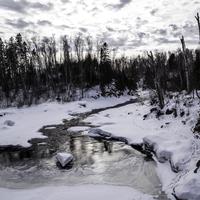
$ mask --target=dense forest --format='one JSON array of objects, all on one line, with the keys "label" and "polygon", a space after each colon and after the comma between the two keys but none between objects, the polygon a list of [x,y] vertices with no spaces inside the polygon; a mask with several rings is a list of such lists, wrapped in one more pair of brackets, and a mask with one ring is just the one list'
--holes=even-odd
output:
[{"label": "dense forest", "polygon": [[[69,101],[73,100],[77,89],[81,91],[80,98],[84,97],[84,92],[95,86],[99,86],[102,96],[115,95],[122,95],[125,91],[131,93],[139,87],[151,89],[156,92],[161,109],[164,105],[164,97],[167,91],[180,91],[185,90],[189,93],[195,90],[198,96],[197,90],[200,89],[200,49],[194,50],[190,50],[186,48],[184,37],[180,38],[180,45],[182,48],[172,52],[146,52],[142,55],[131,57],[122,56],[116,58],[115,51],[105,42],[98,43],[93,41],[92,37],[85,37],[78,35],[72,39],[65,36],[61,38],[58,45],[54,37],[39,39],[33,38],[30,40],[23,38],[21,34],[17,34],[16,37],[12,37],[6,41],[0,38],[0,101],[4,102],[4,106],[9,106],[16,101],[18,106],[35,104],[42,98],[48,99],[55,98],[58,100]],[[200,32],[199,14],[196,18]]]}]

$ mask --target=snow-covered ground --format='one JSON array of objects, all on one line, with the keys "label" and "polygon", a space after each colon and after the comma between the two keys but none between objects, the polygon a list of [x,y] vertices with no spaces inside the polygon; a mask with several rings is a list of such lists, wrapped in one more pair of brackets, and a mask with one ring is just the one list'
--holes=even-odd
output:
[{"label": "snow-covered ground", "polygon": [[[199,101],[197,98],[193,99],[189,96],[182,94],[176,96],[174,93],[174,97],[166,99],[166,105],[162,112],[166,113],[168,110],[176,109],[176,113],[161,115],[156,118],[156,112],[150,110],[153,108],[147,100],[118,108],[106,110],[88,117],[85,121],[99,126],[99,128],[115,135],[128,138],[129,143],[144,143],[150,147],[155,153],[155,158],[157,161],[157,171],[162,183],[164,191],[173,199],[171,193],[175,191],[176,195],[181,199],[195,200],[200,199],[200,171],[194,174],[194,170],[197,162],[200,158],[200,144],[199,140],[195,138],[192,131],[199,115]],[[72,118],[71,114],[85,112],[95,108],[105,107],[121,103],[131,98],[129,96],[118,98],[100,98],[96,100],[92,99],[86,99],[82,101],[73,102],[66,104],[60,104],[53,102],[21,109],[11,108],[0,111],[1,114],[6,113],[0,119],[0,145],[14,144],[18,144],[26,146],[29,145],[28,139],[36,137],[42,137],[38,130],[44,125],[48,125],[60,123],[64,119]],[[11,191],[8,195],[12,193],[18,195],[28,195],[29,191]],[[76,127],[70,131],[84,130],[87,135],[88,130],[81,127]],[[43,194],[49,189],[46,188],[34,189]],[[140,92],[141,97],[147,97],[149,92]],[[116,195],[107,199],[118,199],[118,194],[116,190]],[[6,189],[1,189],[0,194],[6,195]],[[67,195],[67,189],[65,192],[61,194]],[[98,192],[97,186],[94,192]],[[101,188],[98,195],[101,196]],[[112,194],[108,192],[108,197]],[[123,199],[127,199],[125,194]],[[124,192],[128,195],[130,192]],[[83,193],[87,196],[89,193]],[[112,188],[113,192],[116,189]],[[74,191],[72,188],[70,191]],[[140,199],[146,199],[142,197]]]},{"label": "snow-covered ground", "polygon": [[91,98],[73,102],[67,103],[50,102],[41,104],[36,106],[27,107],[19,108],[21,109],[16,108],[0,109],[0,145],[10,145],[10,144],[14,145],[29,146],[28,140],[32,138],[38,138],[45,137],[38,131],[42,126],[47,125],[58,124],[62,123],[62,119],[70,119],[73,117],[69,114],[80,113],[90,111],[95,108],[102,108],[115,105],[129,100],[132,96],[124,96],[119,98],[111,97],[104,98],[102,97],[95,100]]},{"label": "snow-covered ground", "polygon": [[114,186],[104,185],[84,185],[80,186],[49,186],[26,190],[14,190],[10,189],[0,188],[0,192],[1,198],[3,200],[9,200],[13,199],[18,200],[63,200],[65,199],[70,200],[103,200],[139,200],[152,200],[154,199],[150,196],[145,194],[143,194],[131,188],[127,187]]}]

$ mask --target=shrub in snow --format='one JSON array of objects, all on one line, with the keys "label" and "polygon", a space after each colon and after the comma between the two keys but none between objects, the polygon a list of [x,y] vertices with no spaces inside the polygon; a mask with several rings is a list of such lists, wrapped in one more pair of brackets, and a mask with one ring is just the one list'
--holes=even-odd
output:
[{"label": "shrub in snow", "polygon": [[10,126],[14,126],[15,124],[16,123],[10,120],[6,120],[4,123],[4,125]]},{"label": "shrub in snow", "polygon": [[73,157],[72,154],[66,153],[57,153],[56,158],[56,159],[60,164],[63,168],[64,168],[73,161]]}]

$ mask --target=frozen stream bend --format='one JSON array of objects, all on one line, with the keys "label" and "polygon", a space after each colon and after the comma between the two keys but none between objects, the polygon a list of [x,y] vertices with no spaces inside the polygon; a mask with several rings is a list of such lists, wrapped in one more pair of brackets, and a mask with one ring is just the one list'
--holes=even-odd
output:
[{"label": "frozen stream bend", "polygon": [[[74,119],[64,121],[64,124],[60,125],[52,125],[43,127],[40,131],[44,134],[48,136],[48,138],[38,139],[33,139],[29,142],[33,145],[27,148],[23,148],[19,146],[6,146],[0,148],[0,170],[0,187],[16,189],[27,189],[45,186],[74,186],[82,184],[97,184],[104,185],[127,186],[135,189],[147,194],[151,195],[156,199],[167,199],[165,195],[161,191],[161,185],[155,171],[155,162],[146,158],[146,157],[129,146],[123,138],[113,140],[102,138],[98,138],[94,139],[82,134],[81,130],[75,133],[68,128],[80,126],[91,127],[91,125],[83,122],[85,118],[95,113],[105,110],[106,109],[98,109],[87,113],[77,115]],[[54,157],[57,152],[71,152],[75,158],[74,164],[70,170],[61,170],[56,166]],[[129,102],[115,106],[113,107],[120,107],[134,102]]]}]

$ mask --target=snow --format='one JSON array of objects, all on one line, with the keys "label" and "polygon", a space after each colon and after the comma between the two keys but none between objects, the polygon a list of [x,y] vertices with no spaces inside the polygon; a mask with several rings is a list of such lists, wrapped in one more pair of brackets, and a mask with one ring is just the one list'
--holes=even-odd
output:
[{"label": "snow", "polygon": [[[118,136],[127,138],[129,143],[139,144],[144,143],[152,149],[155,153],[155,159],[157,162],[157,172],[162,183],[163,189],[167,193],[170,198],[172,198],[171,192],[175,191],[176,196],[181,199],[187,199],[194,200],[199,199],[200,178],[199,171],[195,174],[193,172],[200,157],[200,144],[199,140],[195,138],[192,131],[199,116],[199,100],[196,98],[192,99],[190,95],[182,94],[173,94],[173,98],[169,98],[165,100],[167,106],[161,111],[165,114],[167,110],[176,110],[177,117],[174,117],[174,113],[167,115],[162,115],[156,118],[156,113],[149,111],[153,108],[148,101],[149,95],[149,91],[139,91],[139,96],[145,100],[118,108],[106,110],[88,117],[84,121],[94,126],[98,126],[98,129],[88,129],[88,127],[75,127],[68,129],[73,132],[82,131],[92,137],[101,135],[103,137]],[[90,110],[96,108],[112,106],[123,102],[130,99],[130,95],[119,98],[113,98],[85,99],[82,101],[78,101],[65,104],[60,104],[55,102],[51,102],[28,108],[23,108],[19,109],[15,108],[0,110],[0,113],[4,113],[0,119],[0,145],[13,144],[19,144],[25,146],[29,146],[28,139],[36,137],[44,137],[37,131],[44,125],[54,125],[61,122],[62,119],[71,119],[74,113],[82,113]],[[14,126],[8,126],[3,123],[7,120],[15,122]],[[25,195],[27,191],[14,191],[12,193],[19,192],[19,195]],[[116,189],[116,195],[109,199],[117,199],[119,197]],[[96,187],[95,192],[99,193],[96,185],[91,187]],[[41,193],[46,189],[40,187]],[[101,191],[97,196],[101,197]],[[79,199],[77,196],[71,199]],[[134,200],[135,195],[130,197]],[[108,197],[112,194],[108,192]],[[146,117],[144,121],[144,114]],[[113,187],[111,191],[115,190]],[[86,197],[87,199],[91,197]]]},{"label": "snow", "polygon": [[127,187],[114,186],[104,185],[83,185],[79,186],[50,186],[31,189],[22,190],[10,189],[0,188],[0,194],[2,199],[5,200],[9,200],[13,199],[18,200],[53,200],[65,199],[72,200],[81,200],[85,199],[90,200],[103,200],[101,199],[108,200],[122,200],[120,199],[127,200],[152,200],[154,199],[150,196],[145,194],[143,194],[131,188]]},{"label": "snow", "polygon": [[73,132],[78,132],[83,131],[81,132],[89,130],[91,128],[87,126],[73,126],[75,127],[70,127],[68,130],[68,131]]},{"label": "snow", "polygon": [[[183,95],[178,94],[178,97],[166,100],[166,105],[163,111],[165,113],[167,109],[176,109],[178,117],[174,118],[173,114],[169,115],[163,115],[158,118],[156,118],[155,114],[148,112],[153,108],[147,100],[140,103],[131,104],[117,109],[110,109],[88,117],[85,121],[90,123],[95,126],[99,126],[99,128],[111,134],[128,138],[129,143],[139,144],[144,143],[149,146],[155,153],[155,159],[157,162],[158,174],[162,182],[163,190],[167,192],[168,196],[172,198],[171,194],[173,190],[186,174],[194,172],[193,171],[198,158],[200,158],[200,152],[197,153],[196,149],[200,149],[200,144],[199,140],[195,139],[194,135],[192,131],[199,115],[199,101],[197,98],[193,99],[189,95],[181,94]],[[184,187],[187,187],[187,182],[183,182],[183,186],[178,190],[184,193]],[[189,175],[188,181],[196,183]],[[147,93],[143,93],[143,96],[148,97]],[[143,116],[147,114],[145,121]],[[181,118],[181,113],[185,113]],[[195,178],[199,180],[198,177]]]},{"label": "snow", "polygon": [[150,135],[155,133],[154,128],[154,124],[156,125],[155,121],[151,120],[150,119],[148,124],[144,122],[142,113],[146,114],[149,110],[149,107],[145,105],[141,105],[141,103],[136,103],[132,104],[115,109],[110,109],[102,112],[98,114],[93,115],[89,117],[85,120],[83,121],[92,123],[92,125],[99,126],[103,130],[111,133],[115,135],[120,136],[126,137],[129,139],[130,143],[132,142],[136,143],[140,143],[143,141],[143,137]]},{"label": "snow", "polygon": [[200,189],[199,191],[200,185],[200,174],[194,174],[193,172],[189,172],[188,174],[181,179],[178,185],[175,189],[176,196],[180,199],[186,199],[195,200],[199,200],[200,198]]},{"label": "snow", "polygon": [[[45,138],[38,130],[45,125],[61,124],[63,119],[70,119],[74,117],[70,114],[81,113],[85,112],[90,111],[95,108],[102,108],[115,105],[129,100],[132,96],[122,96],[124,97],[117,98],[113,97],[109,97],[105,98],[101,97],[97,99],[83,99],[82,101],[78,101],[67,103],[49,102],[38,105],[37,106],[25,107],[19,109],[14,107],[15,108],[0,109],[0,121],[0,145],[20,145],[26,147],[31,145],[27,142],[32,138]],[[8,119],[14,122],[13,126],[8,126],[4,124]],[[83,104],[87,107],[82,106]]]},{"label": "snow", "polygon": [[60,163],[62,167],[64,167],[68,164],[73,160],[73,158],[72,154],[66,153],[57,153],[56,158],[59,163]]}]

